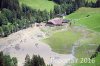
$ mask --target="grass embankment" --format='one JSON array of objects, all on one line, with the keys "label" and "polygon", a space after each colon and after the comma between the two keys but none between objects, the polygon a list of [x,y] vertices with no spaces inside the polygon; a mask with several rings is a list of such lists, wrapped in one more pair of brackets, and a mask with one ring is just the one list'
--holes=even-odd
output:
[{"label": "grass embankment", "polygon": [[54,51],[60,53],[70,53],[72,49],[72,45],[80,38],[81,34],[79,32],[67,31],[63,31],[61,32],[57,32],[53,34],[53,35],[46,39],[44,39],[45,42],[50,45],[53,50]]},{"label": "grass embankment", "polygon": [[19,0],[21,5],[22,3],[27,5],[28,6],[29,6],[34,9],[36,9],[45,10],[45,8],[48,12],[49,11],[54,8],[55,3],[51,1],[45,0]]},{"label": "grass embankment", "polygon": [[83,25],[89,28],[90,29],[100,32],[100,25],[99,27],[100,21],[100,8],[87,8],[83,7],[81,8],[75,12],[71,14],[68,16],[65,17],[68,19],[70,19],[74,21],[76,25]]}]

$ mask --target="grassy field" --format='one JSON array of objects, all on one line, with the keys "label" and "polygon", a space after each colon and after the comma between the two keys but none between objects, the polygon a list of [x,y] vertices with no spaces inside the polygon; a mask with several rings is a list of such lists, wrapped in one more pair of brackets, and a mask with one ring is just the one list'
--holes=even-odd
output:
[{"label": "grassy field", "polygon": [[45,10],[45,8],[48,12],[49,11],[54,8],[55,3],[51,1],[45,0],[40,1],[42,0],[19,0],[21,5],[22,3],[27,5],[28,6],[32,7],[30,8],[36,9]]},{"label": "grassy field", "polygon": [[75,49],[75,57],[80,58],[90,58],[91,56],[95,51],[98,46],[99,45],[90,45],[86,44],[88,45],[83,45]]},{"label": "grassy field", "polygon": [[94,61],[96,62],[93,63],[80,63],[80,61],[77,63],[75,63],[71,66],[100,66],[100,52],[95,59],[94,57],[91,61],[91,62]]},{"label": "grassy field", "polygon": [[[87,30],[88,27],[90,30],[95,30],[93,31],[95,32],[91,31],[87,34],[86,33],[86,38],[84,39],[80,42],[81,44],[81,46],[77,47],[75,50],[75,57],[79,58],[77,59],[82,58],[90,58],[92,54],[93,54],[100,43],[100,32],[99,34],[100,30],[100,25],[99,27],[100,23],[100,8],[89,8],[81,7],[83,8],[79,8],[78,10],[71,14],[65,17],[68,19],[72,20],[72,23],[77,26],[85,26]],[[96,62],[94,63],[76,63],[72,65],[74,66],[99,66],[100,64],[99,65],[100,61],[100,53],[95,59]]]},{"label": "grassy field", "polygon": [[[78,59],[78,62],[77,63],[73,63],[72,66],[99,66],[100,64],[100,52],[96,58],[94,58],[94,59],[90,60],[92,62],[92,61],[93,60],[96,62],[94,63],[89,63],[88,64],[89,60],[87,62],[88,63],[83,62],[85,63],[81,63],[82,59],[83,57],[83,59],[88,58],[88,59],[95,53],[95,51],[99,45],[100,43],[100,34],[95,34],[95,32],[93,36],[93,33],[91,37],[89,34],[89,37],[88,35],[86,39],[81,41],[81,43],[82,45],[76,48],[75,51],[75,57],[79,58]],[[98,37],[97,38],[97,36],[98,36]]]},{"label": "grassy field", "polygon": [[68,19],[70,19],[74,21],[76,23],[74,24],[81,25],[88,27],[90,29],[100,32],[100,25],[99,27],[100,21],[100,8],[87,8],[83,7],[81,8],[75,12],[71,14],[68,16],[65,17]]},{"label": "grassy field", "polygon": [[89,30],[87,34],[87,31],[84,32],[86,32],[85,37],[80,40],[80,43],[81,45],[75,49],[75,57],[80,58],[86,58],[87,56],[87,58],[91,56],[95,51],[98,46],[99,46],[100,42],[100,33],[93,32],[89,32]]},{"label": "grassy field", "polygon": [[46,39],[44,39],[44,42],[48,43],[51,47],[53,50],[54,51],[58,52],[59,53],[70,53],[72,48],[72,45],[80,38],[81,34],[79,32],[67,31],[63,31],[61,32],[57,32],[53,34],[53,35]]}]

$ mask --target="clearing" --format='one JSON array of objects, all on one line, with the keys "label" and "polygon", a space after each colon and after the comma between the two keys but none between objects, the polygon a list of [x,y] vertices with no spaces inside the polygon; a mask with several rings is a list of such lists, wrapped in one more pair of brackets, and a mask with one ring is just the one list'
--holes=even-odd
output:
[{"label": "clearing", "polygon": [[55,3],[51,1],[45,0],[40,1],[42,0],[33,0],[35,1],[31,0],[19,0],[20,2],[20,4],[27,4],[25,5],[32,7],[30,8],[36,9],[45,10],[46,9],[48,11],[52,10],[54,7]]},{"label": "clearing", "polygon": [[71,19],[73,23],[80,26],[84,26],[89,28],[90,29],[100,32],[100,25],[99,27],[100,21],[100,8],[87,8],[84,7],[80,8],[75,12],[65,17],[68,19]]}]

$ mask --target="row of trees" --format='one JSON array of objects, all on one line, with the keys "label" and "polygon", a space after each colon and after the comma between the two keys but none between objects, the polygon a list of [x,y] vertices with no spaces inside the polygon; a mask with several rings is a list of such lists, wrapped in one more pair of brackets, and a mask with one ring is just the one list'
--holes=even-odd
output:
[{"label": "row of trees", "polygon": [[[96,2],[91,2],[93,1],[89,2],[87,1],[89,0],[50,0],[48,1],[53,1],[58,4],[62,4],[65,3],[69,4],[70,3],[74,3],[78,5],[79,6],[84,6],[88,5],[89,7],[89,3],[90,4],[95,5],[95,7],[100,7],[100,0],[96,0]],[[95,4],[93,4],[93,3],[94,3]]]},{"label": "row of trees", "polygon": [[63,14],[67,15],[77,10],[78,8],[83,7],[92,7],[97,8],[95,7],[100,7],[100,0],[95,1],[97,2],[91,2],[93,1],[89,2],[85,0],[52,0],[58,4],[60,5],[55,5],[54,8],[54,13],[57,14]]},{"label": "row of trees", "polygon": [[45,64],[44,59],[39,56],[40,55],[36,56],[38,55],[33,55],[32,59],[30,59],[30,57],[27,53],[25,60],[24,66],[54,66],[52,64],[48,65]]},{"label": "row of trees", "polygon": [[[36,22],[39,22],[48,21],[49,17],[49,12],[45,11],[47,10],[42,11],[40,10],[32,9],[24,4],[22,4],[22,8],[23,16],[24,16],[28,19],[31,20],[31,16],[32,17],[34,17]],[[32,19],[33,19],[34,18],[32,18]]]},{"label": "row of trees", "polygon": [[[52,64],[50,65],[46,65],[43,58],[42,59],[39,55],[37,56],[38,55],[33,55],[32,59],[31,60],[29,55],[26,55],[25,60],[24,66],[54,66]],[[0,66],[18,66],[18,62],[16,57],[12,57],[11,59],[10,55],[4,55],[3,52],[0,52]]]},{"label": "row of trees", "polygon": [[41,56],[33,55],[32,59],[31,60],[29,55],[26,55],[25,62],[24,66],[46,66],[44,61],[43,58],[39,57]]}]

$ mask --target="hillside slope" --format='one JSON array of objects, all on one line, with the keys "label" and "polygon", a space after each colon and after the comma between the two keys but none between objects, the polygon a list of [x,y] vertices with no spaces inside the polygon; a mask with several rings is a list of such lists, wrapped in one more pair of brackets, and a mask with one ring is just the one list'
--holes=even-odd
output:
[{"label": "hillside slope", "polygon": [[30,6],[32,8],[36,9],[45,10],[45,8],[48,12],[49,11],[54,8],[55,3],[51,1],[45,0],[40,1],[42,0],[19,0],[21,5],[22,3],[28,5],[26,6]]},{"label": "hillside slope", "polygon": [[99,27],[100,21],[100,8],[89,8],[81,7],[83,8],[78,8],[80,9],[75,12],[65,17],[68,19],[74,20],[75,24],[80,25],[84,25],[84,26],[96,31],[100,31],[100,25]]}]

